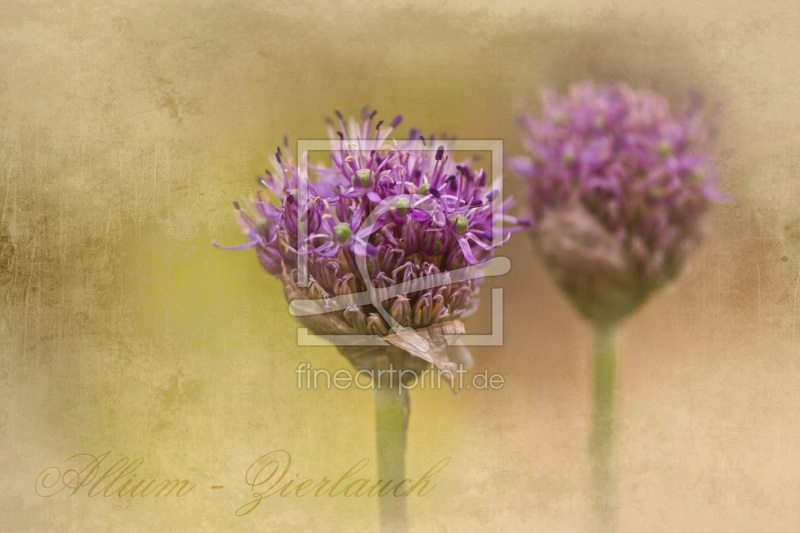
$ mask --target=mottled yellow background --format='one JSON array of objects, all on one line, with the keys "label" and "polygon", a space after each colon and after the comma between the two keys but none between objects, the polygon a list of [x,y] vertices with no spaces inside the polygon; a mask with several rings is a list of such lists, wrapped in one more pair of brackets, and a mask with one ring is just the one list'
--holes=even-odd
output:
[{"label": "mottled yellow background", "polygon": [[[622,332],[616,448],[620,531],[797,531],[800,527],[800,118],[800,7],[796,1],[504,1],[487,8],[476,2],[360,2],[82,1],[64,2],[3,0],[0,11],[0,528],[16,531],[369,531],[377,529],[377,504],[368,498],[271,498],[244,519],[232,513],[249,498],[243,471],[261,454],[280,447],[292,452],[292,472],[315,478],[340,474],[358,459],[375,455],[371,391],[296,390],[295,367],[304,360],[319,368],[347,368],[334,348],[296,347],[295,330],[278,283],[261,271],[251,252],[221,252],[209,242],[242,243],[230,201],[250,191],[280,138],[319,138],[324,132],[322,117],[337,108],[350,115],[369,102],[386,118],[403,112],[405,123],[470,139],[504,139],[507,154],[521,151],[511,109],[519,96],[535,111],[539,89],[585,79],[622,80],[676,97],[695,86],[723,108],[718,152],[731,201],[713,211],[711,234],[682,277],[625,324]],[[431,495],[408,502],[412,531],[580,531],[587,525],[590,329],[580,321],[534,259],[529,241],[519,237],[501,250],[513,260],[512,273],[488,285],[505,287],[505,346],[473,349],[477,367],[507,376],[501,391],[413,391],[408,473],[419,473],[446,455],[453,458]],[[188,478],[199,485],[185,498],[125,502],[81,496],[42,499],[33,492],[37,474],[76,452],[145,457],[143,475]],[[466,325],[474,332],[488,332],[488,290],[482,312]]]}]

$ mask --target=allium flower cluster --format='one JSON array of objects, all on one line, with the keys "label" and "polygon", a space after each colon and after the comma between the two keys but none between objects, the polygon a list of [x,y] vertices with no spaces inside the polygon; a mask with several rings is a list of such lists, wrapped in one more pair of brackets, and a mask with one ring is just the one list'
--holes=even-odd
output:
[{"label": "allium flower cluster", "polygon": [[[448,333],[464,333],[460,320],[476,308],[480,277],[471,271],[492,256],[493,249],[509,232],[499,235],[498,220],[513,224],[517,220],[502,213],[511,200],[501,202],[483,170],[472,171],[469,160],[457,165],[443,145],[412,130],[407,141],[390,140],[389,135],[403,117],[397,116],[387,125],[375,119],[376,112],[365,109],[360,123],[351,119],[347,125],[337,110],[338,122],[329,122],[330,163],[296,165],[285,140],[272,159],[274,169],[258,180],[264,186],[242,205],[236,203],[238,222],[250,241],[239,248],[255,247],[262,268],[282,281],[289,301],[303,301],[315,311],[297,317],[320,335],[347,334],[377,335],[391,340],[403,329],[426,330],[428,340],[436,326],[448,325]],[[339,347],[358,368],[375,366],[359,359]]]},{"label": "allium flower cluster", "polygon": [[715,180],[708,146],[712,131],[704,124],[698,100],[674,113],[665,98],[648,91],[637,91],[623,84],[599,86],[588,83],[572,87],[566,97],[546,92],[543,101],[543,117],[540,121],[522,113],[520,118],[525,144],[533,158],[518,158],[510,161],[511,168],[526,179],[535,241],[548,269],[583,314],[596,322],[614,322],[634,310],[652,292],[678,275],[688,254],[698,245],[704,231],[703,216],[711,200],[720,199],[713,187]]}]

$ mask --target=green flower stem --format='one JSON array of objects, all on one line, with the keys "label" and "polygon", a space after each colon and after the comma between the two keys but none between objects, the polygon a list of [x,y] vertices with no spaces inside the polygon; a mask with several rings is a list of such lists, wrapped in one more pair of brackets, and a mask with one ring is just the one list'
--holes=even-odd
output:
[{"label": "green flower stem", "polygon": [[[378,466],[378,476],[381,481],[381,488],[391,479],[391,486],[395,486],[405,478],[405,460],[406,438],[409,410],[409,398],[408,389],[396,382],[392,383],[388,380],[375,383],[375,405]],[[396,496],[390,492],[379,497],[381,529],[381,533],[401,533],[406,531],[406,496]]]},{"label": "green flower stem", "polygon": [[612,468],[613,414],[617,363],[616,342],[616,324],[595,325],[594,354],[594,386],[591,446],[592,454],[592,477],[596,524],[596,531],[613,531],[615,518],[615,491]]}]

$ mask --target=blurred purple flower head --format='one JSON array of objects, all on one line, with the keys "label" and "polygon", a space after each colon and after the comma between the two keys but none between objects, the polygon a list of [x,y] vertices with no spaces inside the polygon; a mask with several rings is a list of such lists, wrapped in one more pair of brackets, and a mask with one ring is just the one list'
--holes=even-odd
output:
[{"label": "blurred purple flower head", "polygon": [[[517,219],[502,214],[512,200],[501,202],[483,170],[471,170],[472,159],[455,164],[445,145],[412,129],[408,141],[390,140],[390,132],[402,121],[399,115],[388,124],[376,119],[376,112],[364,108],[361,121],[345,121],[337,110],[338,120],[329,122],[330,160],[326,165],[296,164],[285,140],[272,159],[274,169],[258,180],[263,187],[242,205],[235,202],[239,224],[250,241],[236,249],[254,247],[263,269],[282,280],[288,301],[315,301],[319,313],[297,317],[315,333],[323,335],[344,334],[379,335],[398,347],[409,349],[395,334],[406,329],[425,330],[428,340],[435,335],[464,333],[460,320],[476,310],[480,277],[469,273],[492,257],[494,246],[514,230]],[[339,348],[359,368],[375,367],[362,350]],[[502,236],[497,228],[499,219],[507,223]],[[430,363],[439,357],[415,354]],[[367,303],[358,298],[366,292],[369,296]],[[303,174],[305,167],[316,179]]]},{"label": "blurred purple flower head", "polygon": [[652,92],[635,90],[626,85],[597,85],[586,83],[572,87],[566,97],[544,92],[542,120],[536,120],[524,113],[519,116],[525,144],[532,156],[509,160],[510,168],[527,180],[529,206],[536,246],[551,274],[585,316],[598,323],[615,322],[637,308],[652,291],[666,284],[680,272],[688,255],[698,245],[705,230],[704,215],[710,202],[722,199],[714,189],[716,178],[711,162],[711,128],[704,124],[699,97],[681,109],[672,111],[666,99]]}]

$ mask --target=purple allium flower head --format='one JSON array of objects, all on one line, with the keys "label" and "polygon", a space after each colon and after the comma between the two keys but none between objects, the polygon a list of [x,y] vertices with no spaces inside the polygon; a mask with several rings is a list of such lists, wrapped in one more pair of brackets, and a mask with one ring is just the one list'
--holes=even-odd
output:
[{"label": "purple allium flower head", "polygon": [[522,113],[520,117],[525,145],[533,157],[511,159],[510,168],[527,180],[529,205],[536,245],[548,269],[582,313],[596,323],[615,322],[637,308],[651,292],[667,283],[679,273],[689,253],[697,246],[705,230],[704,215],[710,202],[722,198],[714,190],[715,180],[709,143],[713,132],[704,123],[698,98],[682,109],[673,112],[665,99],[652,92],[635,90],[626,85],[596,85],[589,83],[573,86],[565,97],[545,91],[541,121]]},{"label": "purple allium flower head", "polygon": [[[402,121],[399,115],[387,125],[365,107],[362,120],[345,122],[337,110],[338,121],[329,123],[330,161],[326,165],[296,164],[285,140],[272,159],[274,169],[258,180],[263,187],[243,204],[235,203],[239,224],[250,241],[236,249],[255,247],[262,268],[282,281],[293,313],[314,332],[321,335],[347,334],[376,335],[417,358],[393,357],[393,367],[422,369],[432,362],[441,369],[450,365],[442,335],[464,333],[461,320],[476,309],[480,276],[474,269],[491,258],[495,245],[517,229],[517,219],[502,214],[512,200],[500,201],[484,170],[472,171],[470,160],[456,164],[443,143],[412,130],[409,141],[390,140],[390,132]],[[357,368],[378,368],[375,358],[386,351],[353,346],[338,346]],[[508,223],[501,236],[498,220]],[[303,174],[305,168],[315,179]]]}]

